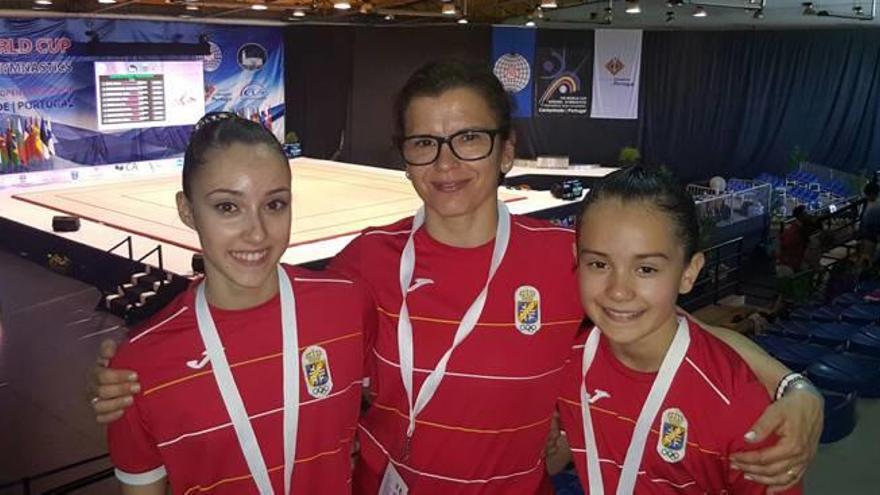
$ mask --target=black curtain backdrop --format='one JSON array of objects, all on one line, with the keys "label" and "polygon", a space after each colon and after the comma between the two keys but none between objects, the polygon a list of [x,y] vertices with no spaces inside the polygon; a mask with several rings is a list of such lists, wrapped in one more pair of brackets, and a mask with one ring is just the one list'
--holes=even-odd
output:
[{"label": "black curtain backdrop", "polygon": [[[518,157],[532,158],[538,155],[569,155],[573,163],[614,164],[620,147],[631,145],[640,146],[645,162],[668,165],[686,180],[704,179],[713,175],[752,177],[763,171],[784,173],[795,145],[808,154],[810,161],[857,173],[880,166],[880,29],[837,31],[646,32],[644,36],[639,120],[593,119],[581,116],[545,115],[515,121]],[[476,63],[489,63],[491,52],[491,29],[484,27],[370,27],[306,26],[290,28],[287,34],[287,127],[301,136],[307,156],[331,158],[345,136],[338,160],[393,168],[400,167],[400,159],[391,144],[393,96],[412,71],[427,61],[442,58],[457,58]],[[568,30],[538,32],[538,45],[556,45],[593,51],[593,32]]]},{"label": "black curtain backdrop", "polygon": [[304,26],[290,29],[285,33],[286,73],[285,87],[286,105],[286,129],[297,133],[303,145],[304,155],[317,158],[332,158],[340,146],[343,133],[347,126],[354,84],[352,74],[354,41],[354,31],[350,29],[332,28],[316,26]]},{"label": "black curtain backdrop", "polygon": [[810,161],[852,172],[878,168],[880,160],[880,29],[839,31],[671,32],[648,32],[644,36],[641,93],[641,145],[646,161],[666,164],[685,179],[699,179],[714,175],[752,177],[763,171],[785,173],[793,148],[798,146],[809,155]]},{"label": "black curtain backdrop", "polygon": [[491,33],[487,28],[454,26],[447,27],[355,28],[353,74],[355,86],[349,114],[345,160],[388,168],[402,168],[402,161],[392,144],[393,124],[393,98],[412,72],[427,62],[439,59],[452,58],[476,64],[487,63],[490,56],[491,42]]}]

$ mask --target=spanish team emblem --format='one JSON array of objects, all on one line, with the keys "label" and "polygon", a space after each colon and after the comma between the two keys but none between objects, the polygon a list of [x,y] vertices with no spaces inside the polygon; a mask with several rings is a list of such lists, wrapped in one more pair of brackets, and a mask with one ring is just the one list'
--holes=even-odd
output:
[{"label": "spanish team emblem", "polygon": [[325,349],[316,345],[306,347],[302,354],[302,367],[306,384],[310,395],[315,398],[324,398],[329,395],[333,387],[332,378],[327,355]]},{"label": "spanish team emblem", "polygon": [[668,463],[677,463],[684,459],[686,452],[688,426],[688,422],[682,411],[676,408],[669,408],[662,412],[660,431],[657,447],[658,454]]},{"label": "spanish team emblem", "polygon": [[540,293],[535,287],[529,286],[520,286],[515,292],[515,324],[517,329],[522,333],[526,335],[533,335],[541,328],[541,321]]}]

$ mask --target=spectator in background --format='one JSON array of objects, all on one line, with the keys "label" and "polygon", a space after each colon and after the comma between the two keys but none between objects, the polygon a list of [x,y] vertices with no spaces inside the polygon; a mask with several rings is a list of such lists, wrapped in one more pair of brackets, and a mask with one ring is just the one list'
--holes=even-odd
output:
[{"label": "spectator in background", "polygon": [[859,231],[860,246],[859,253],[859,259],[861,266],[866,268],[870,266],[876,258],[875,255],[878,238],[880,235],[880,202],[878,202],[878,193],[880,193],[880,188],[876,175],[869,183],[865,185],[863,192],[866,202],[860,222]]},{"label": "spectator in background", "polygon": [[804,255],[806,251],[810,236],[815,229],[814,221],[807,211],[805,205],[799,205],[793,210],[792,220],[784,227],[780,235],[780,246],[778,257],[777,274],[781,276],[789,276],[800,271],[804,260]]}]

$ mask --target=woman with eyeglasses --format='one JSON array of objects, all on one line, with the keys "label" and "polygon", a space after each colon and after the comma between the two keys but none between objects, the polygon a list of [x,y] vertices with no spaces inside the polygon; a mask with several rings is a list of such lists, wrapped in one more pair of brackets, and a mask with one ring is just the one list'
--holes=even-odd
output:
[{"label": "woman with eyeglasses", "polygon": [[[524,216],[512,215],[498,198],[499,179],[512,168],[515,144],[508,97],[492,73],[451,61],[425,65],[411,76],[395,102],[395,139],[406,163],[406,173],[425,205],[414,216],[387,226],[367,229],[333,260],[330,268],[365,282],[375,301],[379,326],[367,351],[370,404],[359,425],[361,455],[353,476],[355,494],[535,494],[554,493],[545,468],[545,445],[554,428],[553,418],[564,366],[583,317],[576,280],[573,231]],[[760,440],[774,430],[783,438],[776,447],[747,454],[738,465],[760,482],[783,485],[793,481],[785,472],[794,464],[806,464],[812,456],[821,426],[821,402],[808,393],[795,392],[770,407],[753,429]],[[773,390],[787,370],[739,337],[718,329],[718,334],[741,353],[767,387]],[[98,397],[95,407],[102,420],[112,420],[119,406],[116,398],[129,392],[128,384],[120,384],[125,372],[98,372],[99,383]]]}]

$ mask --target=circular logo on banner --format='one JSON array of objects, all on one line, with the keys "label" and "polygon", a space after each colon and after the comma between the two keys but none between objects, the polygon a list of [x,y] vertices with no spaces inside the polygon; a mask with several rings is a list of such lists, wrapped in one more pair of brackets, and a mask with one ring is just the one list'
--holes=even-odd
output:
[{"label": "circular logo on banner", "polygon": [[531,70],[528,61],[521,54],[515,53],[507,53],[498,58],[494,65],[493,72],[502,84],[505,90],[511,93],[516,93],[523,90],[528,84]]},{"label": "circular logo on banner", "polygon": [[223,56],[221,48],[216,43],[208,41],[210,53],[204,57],[204,70],[207,72],[213,72],[218,69],[222,62]]},{"label": "circular logo on banner", "polygon": [[246,70],[259,70],[264,66],[268,57],[266,49],[260,45],[255,43],[248,43],[239,47],[237,58],[239,65]]},{"label": "circular logo on banner", "polygon": [[249,99],[261,99],[266,97],[268,93],[264,86],[257,83],[251,83],[246,86],[241,90],[240,95],[242,98]]}]

